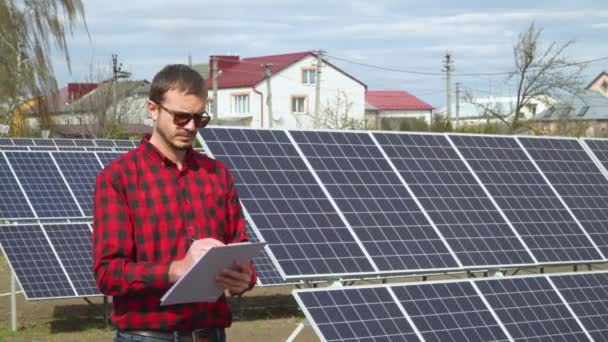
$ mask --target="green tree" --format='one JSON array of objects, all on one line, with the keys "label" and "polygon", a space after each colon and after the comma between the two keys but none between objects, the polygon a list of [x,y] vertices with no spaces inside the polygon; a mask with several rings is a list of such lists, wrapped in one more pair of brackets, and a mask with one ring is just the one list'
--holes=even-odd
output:
[{"label": "green tree", "polygon": [[31,98],[52,93],[57,88],[50,56],[53,50],[61,53],[64,57],[69,70],[71,71],[66,34],[72,34],[74,29],[78,26],[86,27],[83,4],[81,0],[0,0],[0,117],[4,117],[4,122],[9,122],[12,114],[21,102]]}]

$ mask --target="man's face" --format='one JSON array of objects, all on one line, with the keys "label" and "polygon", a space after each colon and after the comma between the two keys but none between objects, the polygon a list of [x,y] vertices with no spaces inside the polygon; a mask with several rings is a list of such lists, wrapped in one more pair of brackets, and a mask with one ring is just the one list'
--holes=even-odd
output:
[{"label": "man's face", "polygon": [[148,103],[148,108],[153,120],[155,121],[155,133],[166,143],[168,147],[178,150],[183,150],[187,149],[191,146],[197,133],[197,129],[194,120],[189,120],[185,125],[179,125],[174,122],[174,113],[200,113],[204,111],[205,107],[205,102],[203,98],[195,95],[183,93],[178,90],[171,90],[165,93],[164,100],[161,104],[150,101]]}]

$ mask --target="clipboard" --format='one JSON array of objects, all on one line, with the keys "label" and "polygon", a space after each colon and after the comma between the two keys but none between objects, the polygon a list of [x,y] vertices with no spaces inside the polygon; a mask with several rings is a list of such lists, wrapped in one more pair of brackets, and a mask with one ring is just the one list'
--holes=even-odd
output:
[{"label": "clipboard", "polygon": [[219,247],[213,247],[200,257],[188,270],[162,297],[160,305],[163,306],[178,304],[198,302],[215,302],[225,291],[216,286],[215,279],[218,273],[223,269],[232,267],[237,260],[244,261],[249,261],[253,259],[267,243],[264,242],[245,242],[231,244]]}]

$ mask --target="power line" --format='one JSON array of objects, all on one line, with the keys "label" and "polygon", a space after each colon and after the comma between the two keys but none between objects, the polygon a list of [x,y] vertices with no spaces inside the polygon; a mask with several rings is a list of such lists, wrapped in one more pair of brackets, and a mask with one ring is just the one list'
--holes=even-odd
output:
[{"label": "power line", "polygon": [[[328,55],[324,55],[328,58],[343,61],[352,64],[382,70],[394,72],[418,75],[435,76],[442,76],[445,74],[438,72],[430,72],[418,71],[403,69],[398,69],[390,67],[358,62],[339,57]],[[608,56],[579,62],[561,64],[552,67],[549,69],[554,69],[561,68],[584,65],[606,60],[608,60]],[[514,71],[506,71],[502,72],[474,73],[453,73],[452,76],[489,76],[510,75],[514,73]],[[540,66],[531,66],[531,68],[537,68]]]}]

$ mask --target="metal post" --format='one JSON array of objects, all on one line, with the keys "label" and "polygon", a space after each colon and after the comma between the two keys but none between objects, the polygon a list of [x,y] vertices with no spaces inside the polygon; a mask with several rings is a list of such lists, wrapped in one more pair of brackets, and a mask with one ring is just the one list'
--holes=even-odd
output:
[{"label": "metal post", "polygon": [[17,303],[16,302],[16,293],[17,283],[15,274],[11,270],[11,328],[13,332],[17,332],[17,322],[16,307]]},{"label": "metal post", "polygon": [[298,325],[294,331],[292,333],[286,340],[286,342],[293,342],[299,333],[304,329],[306,320],[304,320],[304,322],[298,324]]}]

